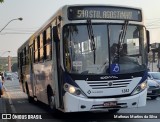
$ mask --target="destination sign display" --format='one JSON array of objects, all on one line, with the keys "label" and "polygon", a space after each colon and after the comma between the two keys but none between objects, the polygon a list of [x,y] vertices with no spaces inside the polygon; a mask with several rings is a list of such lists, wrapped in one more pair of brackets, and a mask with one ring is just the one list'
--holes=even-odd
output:
[{"label": "destination sign display", "polygon": [[92,19],[105,19],[112,20],[110,19],[115,20],[123,20],[140,21],[138,22],[142,21],[142,17],[141,10],[137,9],[127,8],[119,7],[103,6],[75,6],[77,7],[73,6],[75,7],[69,7],[68,10],[68,19],[71,20],[75,20]]}]

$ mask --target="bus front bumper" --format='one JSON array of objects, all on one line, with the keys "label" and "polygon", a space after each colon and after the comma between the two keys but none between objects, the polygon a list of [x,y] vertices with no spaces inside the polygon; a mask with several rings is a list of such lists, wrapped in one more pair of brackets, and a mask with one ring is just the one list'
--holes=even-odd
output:
[{"label": "bus front bumper", "polygon": [[[96,98],[92,99],[75,96],[67,92],[65,94],[63,98],[64,102],[64,112],[75,112],[92,111],[107,111],[111,109],[131,108],[136,107],[141,107],[146,105],[147,88],[145,90],[138,94],[132,96],[117,98]],[[112,103],[116,103],[116,105],[110,106],[106,106],[106,102],[108,104]]]}]

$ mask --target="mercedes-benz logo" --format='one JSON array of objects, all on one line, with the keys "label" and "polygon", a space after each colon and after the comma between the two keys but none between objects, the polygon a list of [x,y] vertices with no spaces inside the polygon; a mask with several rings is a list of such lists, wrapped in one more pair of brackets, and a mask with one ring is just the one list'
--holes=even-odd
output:
[{"label": "mercedes-benz logo", "polygon": [[108,85],[111,86],[114,84],[111,82],[109,82]]}]

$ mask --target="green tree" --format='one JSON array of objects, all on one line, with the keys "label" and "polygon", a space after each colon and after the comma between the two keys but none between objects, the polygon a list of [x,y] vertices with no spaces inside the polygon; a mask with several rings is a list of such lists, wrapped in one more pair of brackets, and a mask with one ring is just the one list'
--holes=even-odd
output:
[{"label": "green tree", "polygon": [[4,2],[4,0],[0,0],[0,3]]},{"label": "green tree", "polygon": [[3,65],[0,64],[0,71],[3,71]]}]

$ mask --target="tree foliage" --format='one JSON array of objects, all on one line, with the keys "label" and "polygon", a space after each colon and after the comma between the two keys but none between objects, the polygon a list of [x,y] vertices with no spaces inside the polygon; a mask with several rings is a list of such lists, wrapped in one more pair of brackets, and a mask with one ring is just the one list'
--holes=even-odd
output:
[{"label": "tree foliage", "polygon": [[4,0],[0,0],[0,3],[4,2]]},{"label": "tree foliage", "polygon": [[0,71],[3,71],[3,65],[0,64]]}]

